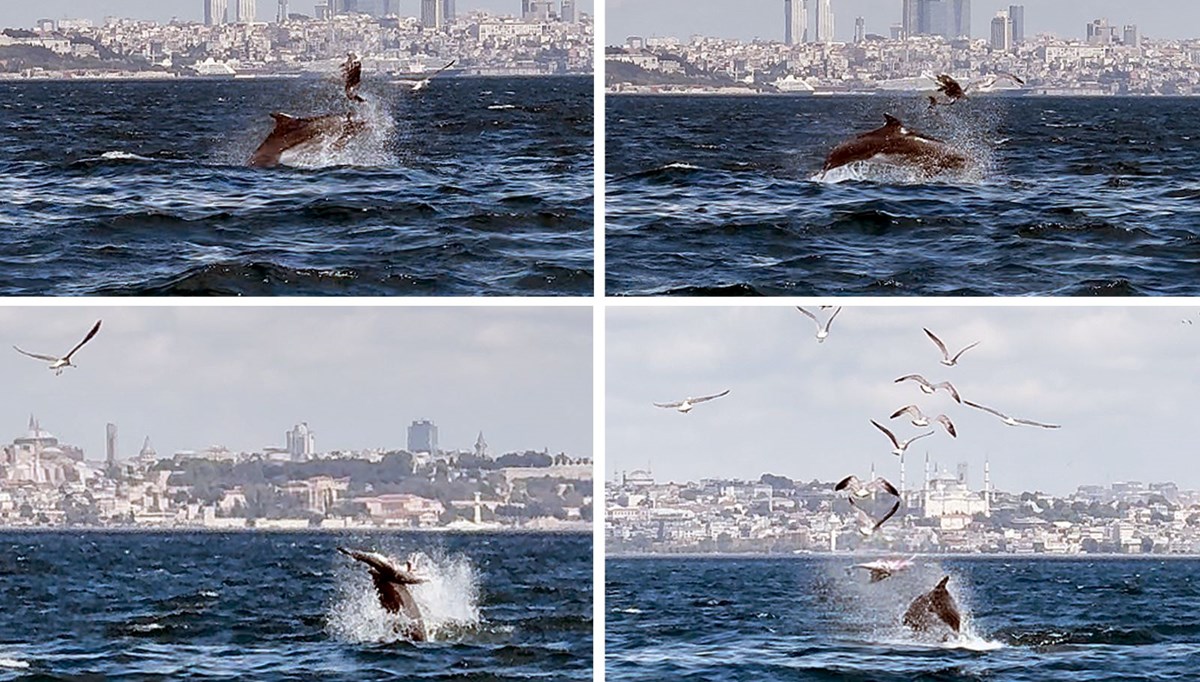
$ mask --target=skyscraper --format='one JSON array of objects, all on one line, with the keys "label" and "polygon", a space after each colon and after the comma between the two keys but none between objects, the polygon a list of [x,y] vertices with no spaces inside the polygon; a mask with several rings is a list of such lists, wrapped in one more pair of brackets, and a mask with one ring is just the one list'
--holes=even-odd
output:
[{"label": "skyscraper", "polygon": [[227,21],[227,16],[228,0],[205,0],[204,5],[204,9],[205,25],[211,26],[225,24]]},{"label": "skyscraper", "polygon": [[118,446],[118,437],[117,426],[111,422],[106,425],[106,470],[110,476],[116,471],[116,461]]},{"label": "skyscraper", "polygon": [[859,44],[865,42],[865,18],[860,16],[856,18],[855,23],[854,43]]},{"label": "skyscraper", "polygon": [[948,32],[947,24],[948,12],[946,0],[918,0],[917,35],[929,35],[946,36]]},{"label": "skyscraper", "polygon": [[1011,5],[1009,8],[1009,17],[1012,24],[1012,41],[1014,46],[1022,44],[1025,40],[1024,17],[1024,5]]},{"label": "skyscraper", "polygon": [[247,23],[254,22],[256,17],[256,0],[237,0],[237,12],[236,21],[239,23]]},{"label": "skyscraper", "polygon": [[288,8],[288,0],[278,0],[277,23],[283,23],[287,20],[289,15]]},{"label": "skyscraper", "polygon": [[919,34],[918,29],[918,23],[921,0],[903,0],[902,11],[902,20],[901,24],[903,37],[908,38]]},{"label": "skyscraper", "polygon": [[951,4],[949,8],[950,14],[948,23],[949,33],[948,37],[953,38],[969,38],[971,35],[971,0],[951,0]]},{"label": "skyscraper", "polygon": [[993,50],[1009,51],[1012,46],[1012,23],[1007,11],[1003,10],[998,12],[991,22],[991,36],[990,45]]},{"label": "skyscraper", "polygon": [[832,0],[817,0],[816,22],[817,26],[815,41],[819,43],[832,43],[834,40],[834,17],[831,5]]},{"label": "skyscraper", "polygon": [[1127,46],[1140,47],[1140,34],[1136,25],[1125,25],[1123,28],[1123,44]]},{"label": "skyscraper", "polygon": [[562,0],[560,14],[561,21],[568,23],[575,23],[577,20],[577,10],[575,0]]},{"label": "skyscraper", "polygon": [[438,430],[435,424],[428,420],[415,421],[408,427],[407,440],[407,449],[410,453],[423,452],[434,454],[438,453]]},{"label": "skyscraper", "polygon": [[784,0],[785,26],[785,44],[792,45],[803,43],[807,41],[808,0]]},{"label": "skyscraper", "polygon": [[453,21],[455,16],[455,0],[422,0],[421,7],[421,18],[422,26],[430,28],[440,28],[448,23]]},{"label": "skyscraper", "polygon": [[286,433],[286,447],[291,459],[295,461],[304,461],[310,459],[315,452],[315,437],[306,422],[302,422]]}]

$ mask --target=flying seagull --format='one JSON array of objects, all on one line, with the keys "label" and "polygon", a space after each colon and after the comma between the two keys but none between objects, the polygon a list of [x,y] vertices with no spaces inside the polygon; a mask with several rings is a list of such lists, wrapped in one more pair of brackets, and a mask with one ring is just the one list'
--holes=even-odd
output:
[{"label": "flying seagull", "polygon": [[931,419],[922,412],[918,406],[914,405],[907,405],[894,412],[889,419],[895,419],[904,414],[909,414],[912,426],[923,427],[929,426],[933,422],[937,422],[943,425],[946,430],[952,437],[956,437],[956,430],[951,420],[944,414],[940,414]]},{"label": "flying seagull", "polygon": [[412,84],[412,91],[414,92],[422,90],[430,84],[431,80],[446,70],[450,68],[455,64],[457,60],[452,60],[427,77]]},{"label": "flying seagull", "polygon": [[963,402],[954,386],[949,382],[941,382],[936,384],[932,384],[922,376],[917,374],[911,374],[896,379],[894,383],[900,383],[911,380],[918,383],[922,392],[928,395],[932,395],[936,390],[941,389],[945,390],[959,403]]},{"label": "flying seagull", "polygon": [[994,409],[969,401],[963,401],[966,405],[989,413],[999,417],[1004,424],[1011,426],[1025,425],[1038,427],[1048,429],[1057,429],[1062,427],[1060,425],[1048,424],[1025,419],[1014,418]]},{"label": "flying seagull", "polygon": [[852,565],[852,568],[858,568],[870,571],[870,582],[873,583],[881,581],[890,577],[896,573],[910,568],[913,564],[915,557],[907,559],[885,560],[880,560]]},{"label": "flying seagull", "polygon": [[366,102],[358,93],[358,89],[360,85],[362,76],[362,65],[360,60],[352,53],[348,53],[346,61],[341,67],[344,80],[344,89],[347,99],[357,102]]},{"label": "flying seagull", "polygon": [[665,403],[653,403],[656,407],[674,409],[681,413],[688,413],[699,403],[710,401],[724,396],[731,392],[728,388],[720,393],[701,397],[690,397],[681,401]]},{"label": "flying seagull", "polygon": [[966,352],[980,343],[979,341],[973,343],[965,347],[952,357],[950,355],[944,343],[932,332],[928,328],[923,328],[924,331],[940,350],[943,355],[942,364],[949,367],[956,365],[960,357]]},{"label": "flying seagull", "polygon": [[897,456],[902,456],[911,443],[928,436],[933,435],[934,431],[930,431],[902,441],[898,439],[891,431],[874,420],[870,420],[873,425],[882,432],[890,439],[894,446],[892,453]]},{"label": "flying seagull", "polygon": [[[819,320],[816,315],[802,307],[796,306],[799,311],[809,318],[816,324],[817,330],[816,338],[819,343],[823,343],[829,335],[831,326],[834,320],[841,310],[841,306],[836,307],[833,312],[823,325]],[[821,309],[827,308],[822,306]]]},{"label": "flying seagull", "polygon": [[71,361],[72,356],[95,336],[100,329],[102,320],[98,320],[81,342],[80,342],[65,355],[61,357],[28,352],[14,345],[13,348],[23,355],[51,363],[49,369],[54,370],[56,375],[61,375],[65,368],[75,366]]},{"label": "flying seagull", "polygon": [[[875,532],[898,511],[900,504],[900,495],[893,485],[884,478],[880,477],[865,485],[856,477],[851,475],[836,484],[834,492],[846,491],[848,501],[854,508],[859,519],[863,522],[858,529],[864,536],[868,536]],[[874,519],[856,503],[856,498],[868,497],[874,492],[884,492],[896,498],[895,502],[883,517],[878,520]]]},{"label": "flying seagull", "polygon": [[[1000,72],[969,83],[964,87],[949,74],[940,74],[936,78],[927,74],[924,76],[933,80],[937,83],[937,91],[945,95],[948,101],[942,104],[951,105],[962,99],[968,99],[966,92],[971,89],[982,90],[991,90],[999,80],[1004,79],[1010,80],[1019,85],[1026,85],[1024,80],[1008,72]],[[931,98],[932,102],[931,107],[937,104],[936,99]]]}]

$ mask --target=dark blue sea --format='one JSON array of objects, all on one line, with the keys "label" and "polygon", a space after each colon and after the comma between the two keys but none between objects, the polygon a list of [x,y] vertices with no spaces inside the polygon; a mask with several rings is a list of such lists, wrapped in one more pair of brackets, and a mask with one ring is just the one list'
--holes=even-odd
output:
[{"label": "dark blue sea", "polygon": [[48,82],[0,83],[0,295],[591,295],[593,288],[594,174],[591,78],[441,78],[419,93],[367,73],[361,93],[369,100],[362,113],[371,130],[343,149],[318,150],[291,160],[296,167],[264,170],[245,167],[246,160],[271,129],[273,110],[304,117],[347,111],[347,103],[336,80],[190,80],[174,82]]},{"label": "dark blue sea", "polygon": [[[807,97],[608,96],[606,121],[607,179],[606,291],[622,295],[694,295],[1025,296],[1199,295],[1200,286],[1200,101],[1181,98],[1103,98],[981,97],[929,112],[922,96]],[[896,114],[910,128],[944,140],[973,159],[969,171],[937,177],[859,167],[816,179],[827,153],[841,141],[883,125],[884,113]]]},{"label": "dark blue sea", "polygon": [[[918,558],[913,570],[871,585],[864,571],[848,572],[851,558],[713,559],[702,558],[608,559],[606,567],[606,668],[608,680],[760,681],[765,680],[856,680],[878,682],[926,680],[1049,681],[1135,681],[1196,680],[1200,664],[1200,560],[1161,559]],[[946,640],[937,632],[921,638],[900,623],[910,600],[931,588],[945,574],[964,619],[963,636]]]},{"label": "dark blue sea", "polygon": [[[277,533],[8,533],[0,534],[0,680],[177,679],[223,680],[592,680],[592,581],[591,538],[587,535],[500,535]],[[414,644],[399,638],[375,596],[367,571],[333,549],[338,545],[381,550],[397,558],[412,557],[428,582],[411,588],[431,634],[431,641]]]}]

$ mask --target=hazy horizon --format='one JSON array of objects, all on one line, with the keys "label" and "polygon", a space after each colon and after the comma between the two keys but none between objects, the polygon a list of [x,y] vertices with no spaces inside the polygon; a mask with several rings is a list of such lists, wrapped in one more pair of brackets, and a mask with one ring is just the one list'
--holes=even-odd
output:
[{"label": "hazy horizon", "polygon": [[[88,460],[104,459],[106,422],[117,423],[121,458],[135,457],[148,435],[160,457],[220,444],[234,451],[260,451],[267,446],[284,446],[285,432],[303,421],[314,431],[317,451],[406,447],[406,426],[425,417],[438,424],[443,449],[470,448],[482,429],[492,453],[544,448],[578,457],[592,457],[592,389],[591,310],[586,308],[216,307],[21,307],[0,307],[0,327],[5,330],[0,358],[8,389],[0,397],[0,444],[25,434],[30,413],[63,443],[84,447]],[[44,365],[11,349],[14,344],[32,352],[56,354],[67,352],[98,318],[104,318],[101,332],[73,358],[78,365],[57,376]]]},{"label": "hazy horizon", "polygon": [[[39,19],[83,18],[98,22],[109,16],[166,22],[176,18],[182,21],[203,21],[204,0],[89,0],[86,4],[79,0],[44,0],[36,5],[12,3],[0,8],[0,26],[12,28],[32,28]],[[476,10],[485,10],[494,14],[516,15],[520,13],[520,0],[456,0],[456,10],[460,13]],[[260,21],[274,21],[278,5],[277,0],[257,0],[256,19]],[[317,2],[313,0],[289,0],[289,12],[312,16]],[[405,16],[420,16],[420,0],[400,0],[400,13]],[[590,15],[593,11],[593,0],[578,0],[577,9]],[[231,12],[237,0],[230,0]]]},{"label": "hazy horizon", "polygon": [[[784,0],[749,0],[733,5],[715,0],[660,0],[654,4],[627,0],[608,0],[605,44],[620,45],[630,35],[687,38],[696,34],[712,37],[782,41],[784,33]],[[1181,0],[1154,0],[1134,6],[1121,0],[1093,0],[1065,5],[1055,0],[1027,0],[1012,2],[985,2],[974,0],[971,7],[972,37],[985,39],[989,34],[990,22],[996,11],[1014,5],[1025,6],[1026,36],[1050,32],[1063,38],[1086,38],[1085,25],[1096,18],[1107,18],[1113,25],[1136,24],[1143,36],[1173,39],[1200,37],[1200,4]],[[849,42],[853,38],[855,17],[865,17],[867,32],[887,36],[892,24],[901,23],[901,0],[832,0],[836,40]],[[809,29],[814,29],[816,0],[810,0]]]},{"label": "hazy horizon", "polygon": [[[607,326],[607,381],[606,480],[618,472],[650,467],[657,480],[682,482],[710,478],[758,479],[764,472],[800,480],[834,481],[851,474],[866,478],[872,466],[899,486],[899,464],[886,437],[868,422],[873,418],[904,439],[925,431],[888,415],[913,402],[930,414],[947,413],[958,428],[957,440],[941,431],[914,444],[907,454],[907,488],[920,487],[925,453],[951,473],[961,460],[969,463],[971,489],[981,488],[985,458],[990,459],[993,486],[1000,490],[1068,494],[1081,485],[1108,485],[1118,481],[1174,482],[1185,488],[1200,489],[1200,469],[1189,464],[1194,441],[1190,422],[1191,400],[1200,363],[1194,352],[1200,319],[1193,308],[846,307],[835,321],[828,341],[817,344],[814,323],[790,307],[609,308]],[[991,415],[956,403],[943,393],[925,397],[913,383],[894,384],[895,377],[919,372],[932,381],[952,380],[963,397],[1019,417],[1063,425],[1057,430],[1007,426]],[[954,368],[939,365],[940,354],[921,329],[926,325],[955,350],[981,340]],[[731,388],[729,396],[696,407],[685,415],[650,404],[712,393]]]}]

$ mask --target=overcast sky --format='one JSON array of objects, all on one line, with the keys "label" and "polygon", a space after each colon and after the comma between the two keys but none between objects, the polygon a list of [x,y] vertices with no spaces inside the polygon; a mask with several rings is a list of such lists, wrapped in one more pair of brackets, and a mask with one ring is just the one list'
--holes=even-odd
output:
[{"label": "overcast sky", "polygon": [[[621,44],[628,35],[689,37],[694,34],[751,40],[757,38],[782,41],[784,33],[784,0],[654,0],[607,0],[607,45]],[[1200,3],[1195,0],[1084,0],[1076,3],[1059,0],[972,0],[972,35],[981,38],[988,36],[990,21],[997,11],[1015,3],[1025,5],[1026,34],[1031,35],[1046,32],[1069,38],[1085,38],[1085,24],[1096,18],[1105,17],[1113,24],[1137,24],[1145,36],[1173,38],[1200,37]],[[890,25],[900,22],[902,0],[832,0],[836,35],[839,40],[852,40],[856,16],[865,17],[867,32],[887,35]],[[816,0],[810,0],[810,30],[814,29]]]},{"label": "overcast sky", "polygon": [[[658,481],[681,481],[712,477],[756,479],[765,472],[806,480],[834,481],[852,473],[864,478],[872,466],[898,485],[899,466],[889,441],[867,421],[874,418],[905,439],[922,431],[904,421],[886,419],[896,409],[915,402],[934,414],[945,411],[959,428],[956,440],[941,431],[912,445],[906,460],[908,487],[920,487],[925,452],[951,472],[959,461],[969,462],[972,489],[981,488],[984,458],[990,456],[993,484],[1000,490],[1069,493],[1082,484],[1109,484],[1116,481],[1173,481],[1187,488],[1200,488],[1200,468],[1196,462],[1195,410],[1200,363],[1200,316],[1195,308],[918,308],[846,307],[835,321],[828,341],[817,344],[814,324],[792,307],[692,308],[609,308],[607,320],[607,386],[606,475],[651,466]],[[932,381],[951,380],[964,398],[1025,418],[1061,424],[1059,431],[1007,426],[991,415],[957,404],[943,393],[925,397],[913,383],[894,384],[895,377],[919,372]],[[963,356],[958,367],[942,367],[936,347],[923,334],[926,325],[955,350],[975,341],[983,342]],[[731,394],[682,414],[650,405],[728,389]]]},{"label": "overcast sky", "polygon": [[[42,0],[35,2],[12,0],[0,0],[0,27],[32,27],[39,18],[85,18],[100,22],[107,15],[165,22],[175,18],[185,21],[202,21],[204,0]],[[478,9],[497,14],[519,15],[521,6],[521,0],[456,0],[456,10],[461,13]],[[260,20],[274,20],[278,7],[278,0],[257,0],[256,16]],[[289,11],[313,15],[316,0],[289,0]],[[418,17],[420,11],[420,0],[401,0],[401,14]],[[591,14],[593,10],[592,0],[580,0],[577,5],[581,11]],[[229,0],[231,11],[237,0]]]},{"label": "overcast sky", "polygon": [[[315,432],[317,449],[404,448],[408,424],[424,417],[437,423],[443,448],[470,448],[482,429],[493,454],[546,447],[575,456],[592,456],[591,310],[586,308],[208,307],[0,307],[0,377],[0,443],[24,434],[31,412],[62,442],[83,447],[89,460],[103,459],[106,421],[118,424],[121,456],[135,456],[148,434],[160,456],[220,443],[236,451],[259,451],[267,445],[284,446],[286,430],[305,420]],[[98,318],[104,318],[101,332],[73,358],[78,366],[57,377],[39,361],[17,354],[9,345],[40,353],[58,354],[67,352]]]}]

